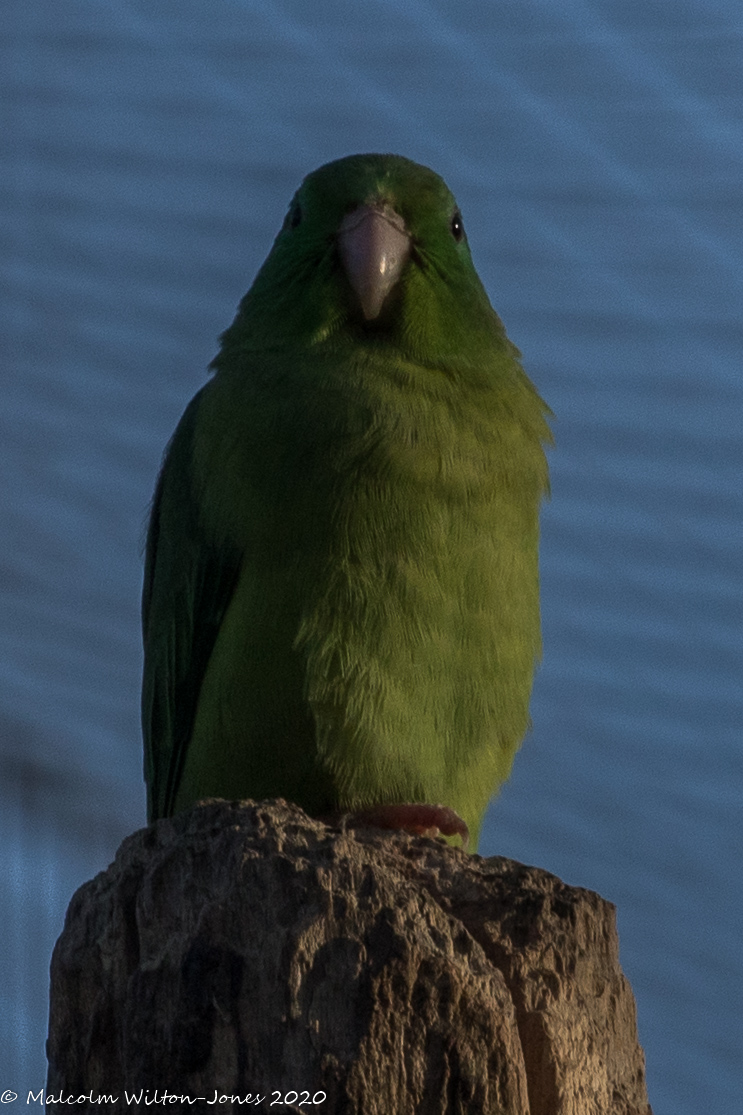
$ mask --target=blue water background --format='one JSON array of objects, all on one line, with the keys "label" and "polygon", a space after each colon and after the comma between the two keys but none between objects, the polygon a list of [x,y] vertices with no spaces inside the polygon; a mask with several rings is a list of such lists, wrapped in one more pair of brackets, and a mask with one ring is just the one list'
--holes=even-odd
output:
[{"label": "blue water background", "polygon": [[533,725],[506,788],[489,814],[482,850],[540,865],[617,903],[622,963],[634,989],[655,1115],[736,1115],[743,1109],[742,970],[741,554],[743,287],[743,11],[738,0],[477,0],[282,0],[5,0],[0,58],[0,530],[0,910],[0,1089],[42,1088],[49,956],[73,888],[109,863],[121,838],[145,822],[138,718],[140,542],[161,451],[275,234],[292,191],[305,172],[338,155],[371,149],[401,152],[442,172],[459,198],[478,269],[533,379],[556,413],[552,501],[544,511],[542,554],[544,658],[532,701]]}]

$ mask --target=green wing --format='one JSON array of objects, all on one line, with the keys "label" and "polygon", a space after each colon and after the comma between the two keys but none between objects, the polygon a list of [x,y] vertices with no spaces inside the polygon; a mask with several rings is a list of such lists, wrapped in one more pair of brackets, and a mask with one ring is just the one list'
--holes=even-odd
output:
[{"label": "green wing", "polygon": [[238,546],[221,541],[218,546],[205,536],[193,487],[192,448],[203,388],[188,406],[168,448],[155,493],[148,531],[142,607],[145,660],[142,697],[142,715],[145,750],[144,772],[148,790],[148,819],[171,816],[189,743],[204,675],[224,616],[237,583],[242,556]]}]

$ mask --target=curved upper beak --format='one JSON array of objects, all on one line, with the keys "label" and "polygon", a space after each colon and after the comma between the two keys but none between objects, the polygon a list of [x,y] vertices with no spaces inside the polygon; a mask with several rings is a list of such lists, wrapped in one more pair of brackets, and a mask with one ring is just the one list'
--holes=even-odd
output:
[{"label": "curved upper beak", "polygon": [[387,296],[397,282],[410,253],[410,237],[403,220],[389,205],[373,205],[363,204],[345,216],[339,227],[337,237],[339,253],[350,283],[358,297],[365,319],[372,320],[377,317]]}]

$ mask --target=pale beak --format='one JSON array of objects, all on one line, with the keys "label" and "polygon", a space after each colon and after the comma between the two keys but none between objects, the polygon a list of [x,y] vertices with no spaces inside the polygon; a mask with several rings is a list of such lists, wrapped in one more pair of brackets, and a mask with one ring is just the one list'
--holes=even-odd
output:
[{"label": "pale beak", "polygon": [[397,282],[410,252],[410,238],[403,220],[388,204],[378,206],[363,204],[345,216],[338,229],[338,246],[341,259],[351,285],[358,297],[365,320],[376,319],[387,296]]}]

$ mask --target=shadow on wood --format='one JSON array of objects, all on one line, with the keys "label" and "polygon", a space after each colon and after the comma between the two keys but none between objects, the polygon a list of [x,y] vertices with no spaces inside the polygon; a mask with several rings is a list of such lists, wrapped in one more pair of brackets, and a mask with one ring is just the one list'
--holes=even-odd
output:
[{"label": "shadow on wood", "polygon": [[178,1095],[178,1111],[271,1110],[357,1115],[650,1115],[631,990],[620,968],[613,906],[591,891],[567,886],[549,873],[498,857],[482,860],[429,838],[326,826],[285,801],[231,803],[211,800],[171,820],[160,821],[124,840],[113,865],[75,893],[52,960],[48,1095],[49,1110],[70,1110],[62,1098],[90,1095],[89,1110],[116,1112],[150,1109]]}]

